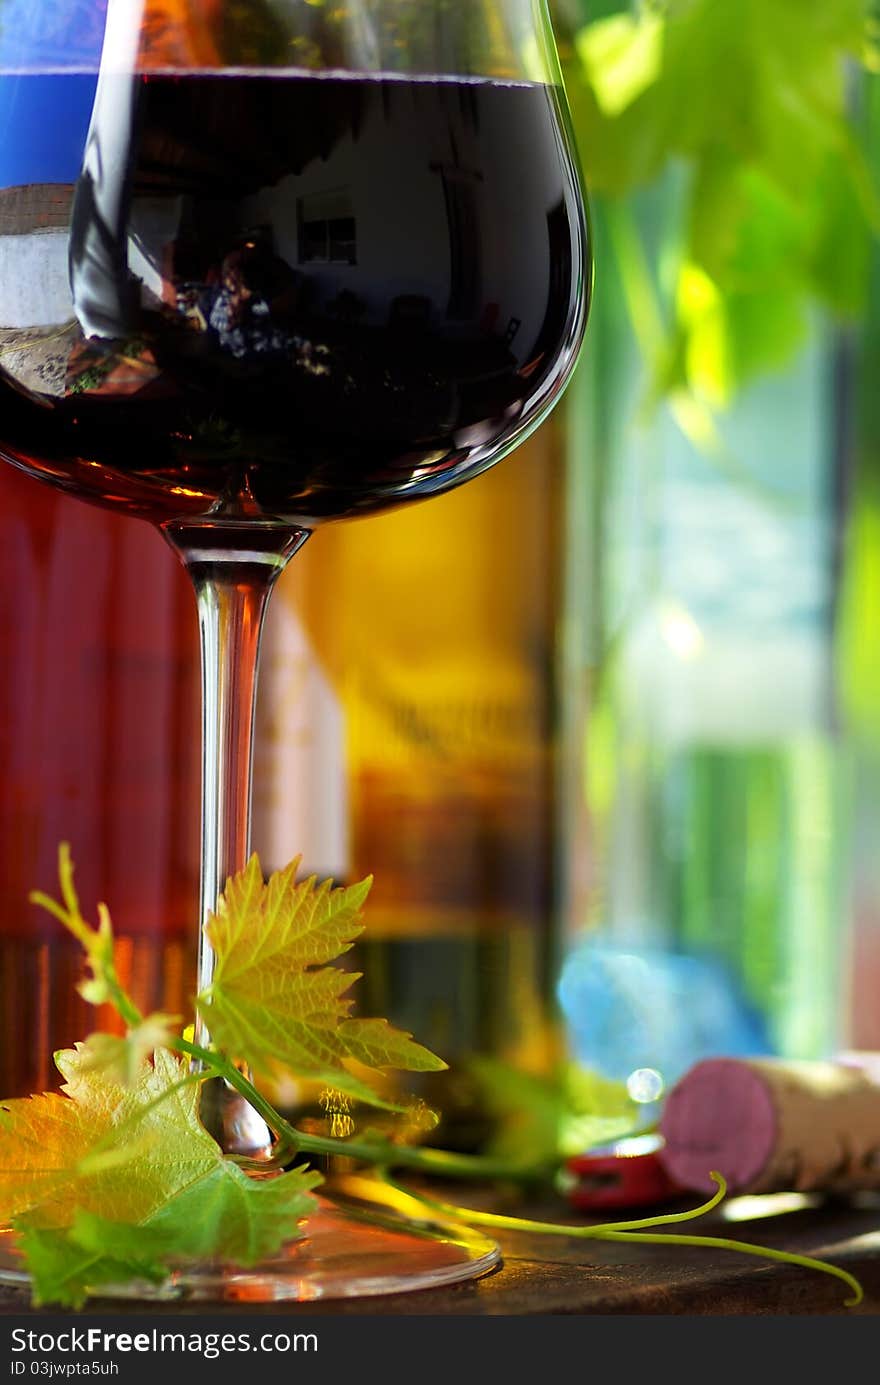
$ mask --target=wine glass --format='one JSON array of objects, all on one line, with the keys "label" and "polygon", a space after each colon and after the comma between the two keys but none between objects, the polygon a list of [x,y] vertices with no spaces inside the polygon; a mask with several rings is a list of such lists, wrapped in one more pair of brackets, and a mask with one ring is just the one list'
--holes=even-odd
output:
[{"label": "wine glass", "polygon": [[[0,0],[0,343],[15,347],[2,355],[0,451],[8,462],[87,500],[123,510],[158,527],[186,566],[197,596],[203,663],[201,922],[211,915],[226,881],[249,857],[253,724],[262,622],[273,585],[291,557],[321,524],[436,495],[474,477],[512,451],[546,417],[572,370],[585,328],[592,279],[588,231],[546,0],[341,0],[328,7],[301,0],[94,0]],[[205,1265],[176,1277],[172,1291],[199,1297],[294,1298],[379,1292],[472,1277],[497,1262],[497,1246],[476,1235],[411,1219],[394,1227],[324,1209],[308,1226],[306,1238],[255,1271]],[[228,1153],[260,1158],[271,1151],[271,1135],[253,1109],[217,1078],[203,1087],[201,1117]],[[213,954],[200,932],[198,989],[211,983]]]}]

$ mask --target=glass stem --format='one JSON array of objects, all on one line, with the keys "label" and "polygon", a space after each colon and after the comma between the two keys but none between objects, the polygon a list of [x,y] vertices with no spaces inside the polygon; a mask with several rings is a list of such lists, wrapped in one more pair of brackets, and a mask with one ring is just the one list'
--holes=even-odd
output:
[{"label": "glass stem", "polygon": [[[191,526],[171,524],[163,531],[187,569],[195,591],[200,627],[202,666],[202,774],[200,890],[197,989],[200,994],[210,986],[214,970],[214,955],[204,929],[230,876],[245,868],[250,855],[254,726],[261,637],[269,598],[277,578],[310,534],[305,530],[232,523]],[[204,1122],[229,1153],[251,1153],[268,1139],[265,1126],[243,1099],[229,1089],[230,1108],[240,1102],[243,1109],[214,1112]],[[211,1042],[205,1021],[197,1016],[194,1040],[203,1048]]]}]

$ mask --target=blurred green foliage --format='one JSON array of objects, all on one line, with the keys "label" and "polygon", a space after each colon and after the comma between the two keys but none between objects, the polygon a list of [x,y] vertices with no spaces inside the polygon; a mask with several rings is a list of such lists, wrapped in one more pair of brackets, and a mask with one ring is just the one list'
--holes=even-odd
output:
[{"label": "blurred green foliage", "polygon": [[[878,65],[876,7],[867,0],[552,0],[582,163],[591,197],[614,208],[612,247],[626,281],[634,329],[649,363],[656,395],[683,395],[708,410],[723,408],[750,378],[786,363],[801,345],[817,305],[844,319],[858,316],[865,302],[872,239],[880,227],[880,195],[863,148],[861,116],[865,85]],[[677,234],[653,260],[629,219],[631,199],[673,170],[680,182]]]},{"label": "blurred green foliage", "polygon": [[[880,254],[875,252],[853,359],[852,429],[854,444],[854,482],[849,500],[850,514],[848,520],[837,625],[839,650],[839,691],[849,727],[861,738],[863,799],[873,813],[880,753],[880,512],[880,393],[876,387],[880,368]],[[880,84],[874,79],[865,96],[865,125],[874,177],[880,182]],[[871,888],[880,892],[880,872]],[[876,858],[873,844],[869,853]]]},{"label": "blurred green foliage", "polygon": [[573,1061],[564,1061],[546,1074],[536,1075],[486,1055],[472,1059],[471,1072],[478,1084],[484,1104],[495,1120],[495,1132],[486,1152],[518,1169],[555,1172],[561,1160],[650,1129],[651,1115],[648,1107],[640,1107],[629,1095],[625,1084],[609,1079]]}]

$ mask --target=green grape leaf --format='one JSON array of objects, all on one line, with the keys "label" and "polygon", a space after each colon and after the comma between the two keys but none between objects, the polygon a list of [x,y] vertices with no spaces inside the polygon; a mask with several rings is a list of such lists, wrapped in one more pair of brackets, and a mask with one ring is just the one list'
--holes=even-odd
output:
[{"label": "green grape leaf", "polygon": [[298,1224],[315,1209],[310,1190],[322,1179],[318,1173],[299,1169],[261,1179],[244,1175],[234,1164],[224,1160],[195,1184],[158,1209],[145,1223],[112,1221],[92,1213],[77,1211],[69,1228],[41,1229],[24,1220],[20,1241],[34,1285],[34,1303],[80,1307],[95,1287],[139,1279],[161,1284],[174,1265],[221,1259],[247,1268],[299,1235]]},{"label": "green grape leaf", "polygon": [[134,1085],[126,1086],[90,1066],[85,1044],[55,1057],[65,1081],[62,1092],[7,1102],[0,1112],[0,1222],[14,1225],[40,1301],[81,1302],[86,1286],[137,1273],[156,1278],[166,1258],[215,1257],[247,1266],[298,1234],[298,1224],[315,1206],[309,1190],[322,1180],[316,1172],[296,1170],[267,1179],[251,1178],[226,1157],[198,1120],[199,1083],[184,1062],[161,1050],[142,1069]]},{"label": "green grape leaf", "polygon": [[174,1201],[163,1204],[150,1218],[149,1229],[164,1236],[165,1252],[177,1258],[206,1260],[218,1257],[245,1266],[252,1265],[298,1235],[297,1224],[314,1211],[315,1203],[310,1191],[324,1180],[317,1171],[297,1168],[286,1173],[248,1176],[232,1161],[224,1159],[193,1186],[178,1193]]},{"label": "green grape leaf", "polygon": [[129,1283],[133,1280],[144,1280],[154,1284],[160,1283],[168,1276],[168,1270],[162,1262],[163,1245],[155,1245],[145,1228],[125,1228],[138,1233],[137,1249],[133,1253],[120,1246],[118,1255],[113,1254],[116,1225],[97,1218],[86,1218],[74,1224],[77,1229],[82,1225],[100,1227],[108,1243],[106,1250],[89,1248],[79,1243],[72,1229],[41,1230],[32,1226],[20,1233],[19,1244],[32,1280],[32,1301],[35,1306],[57,1305],[69,1308],[81,1308],[92,1291],[111,1284]]},{"label": "green grape leaf", "polygon": [[254,1071],[273,1076],[280,1070],[323,1082],[371,1105],[396,1110],[405,1109],[386,1100],[348,1065],[353,1062],[376,1074],[388,1068],[420,1072],[444,1070],[447,1064],[382,1019],[351,1018],[352,1001],[344,995],[360,975],[325,965],[348,951],[362,931],[361,909],[372,883],[371,879],[347,888],[333,888],[328,880],[317,886],[315,877],[296,883],[300,857],[265,882],[258,857],[254,854],[244,871],[231,878],[206,931],[217,960],[211,984],[196,1000],[214,1043],[231,1055],[244,1055]]},{"label": "green grape leaf", "polygon": [[[83,1195],[104,1212],[131,1201],[127,1164],[151,1152],[157,1131],[148,1116],[138,1117],[164,1086],[158,1070],[145,1067],[141,1080],[128,1092],[104,1075],[82,1073],[82,1048],[57,1054],[56,1065],[67,1080],[61,1094],[49,1093],[6,1102],[0,1110],[0,1223],[5,1224],[24,1214],[40,1215],[47,1225],[66,1225]],[[197,1141],[192,1156],[201,1158]]]}]

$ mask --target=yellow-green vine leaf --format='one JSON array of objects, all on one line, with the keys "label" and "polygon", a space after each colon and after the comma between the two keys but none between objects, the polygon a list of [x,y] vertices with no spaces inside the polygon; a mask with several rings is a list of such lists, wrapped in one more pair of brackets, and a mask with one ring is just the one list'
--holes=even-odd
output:
[{"label": "yellow-green vine leaf", "polygon": [[322,1180],[319,1173],[300,1169],[260,1179],[248,1177],[227,1160],[191,1187],[180,1192],[144,1223],[112,1221],[92,1213],[78,1211],[70,1228],[41,1230],[24,1221],[21,1242],[33,1283],[35,1305],[51,1303],[80,1308],[95,1287],[138,1279],[161,1283],[173,1266],[221,1259],[245,1267],[276,1251],[282,1243],[300,1236],[300,1223],[315,1207],[310,1190]]},{"label": "yellow-green vine leaf", "polygon": [[322,1082],[370,1104],[391,1109],[403,1109],[379,1096],[348,1064],[354,1063],[378,1073],[392,1068],[418,1072],[443,1070],[447,1064],[383,1019],[351,1018],[352,1000],[344,996],[360,974],[325,965],[348,951],[362,931],[361,913],[372,879],[347,888],[333,888],[329,880],[317,885],[315,877],[296,883],[299,858],[265,882],[257,855],[253,855],[245,870],[230,878],[206,931],[217,960],[211,985],[197,998],[197,1005],[215,1044],[231,1055],[244,1056],[255,1072],[272,1075],[281,1070]]},{"label": "yellow-green vine leaf", "polygon": [[35,1306],[57,1305],[68,1308],[81,1308],[91,1292],[109,1284],[121,1284],[136,1280],[161,1283],[169,1272],[161,1260],[162,1247],[156,1247],[144,1228],[138,1228],[139,1238],[136,1255],[130,1255],[95,1252],[79,1244],[72,1231],[29,1228],[20,1233],[19,1244],[32,1278],[32,1301]]},{"label": "yellow-green vine leaf", "polygon": [[141,1023],[131,1028],[122,1036],[100,1032],[89,1035],[81,1049],[81,1071],[101,1073],[124,1087],[132,1086],[140,1077],[146,1060],[159,1048],[168,1048],[181,1017],[157,1012],[145,1017]]},{"label": "yellow-green vine leaf", "polygon": [[107,1073],[88,1069],[85,1045],[55,1056],[65,1082],[62,1092],[7,1102],[0,1111],[0,1220],[17,1230],[38,1302],[80,1303],[89,1285],[137,1272],[153,1277],[162,1272],[164,1259],[216,1257],[247,1266],[299,1234],[299,1223],[315,1206],[309,1190],[322,1180],[317,1173],[297,1170],[264,1180],[252,1179],[225,1156],[198,1120],[198,1083],[185,1063],[160,1049],[129,1088],[113,1080]]}]

